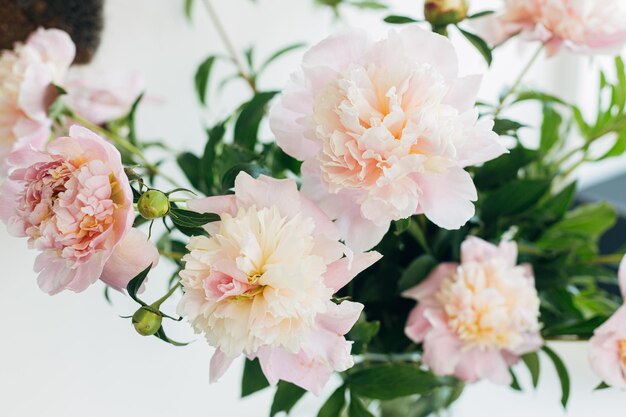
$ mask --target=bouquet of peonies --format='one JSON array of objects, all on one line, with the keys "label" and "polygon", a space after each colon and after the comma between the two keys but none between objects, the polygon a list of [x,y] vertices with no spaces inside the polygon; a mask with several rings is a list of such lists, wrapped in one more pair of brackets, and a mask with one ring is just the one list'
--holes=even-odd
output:
[{"label": "bouquet of peonies", "polygon": [[[466,384],[485,379],[520,390],[513,365],[525,363],[536,387],[540,372],[539,354],[549,357],[561,378],[564,407],[570,392],[566,364],[544,343],[549,340],[589,340],[589,358],[601,388],[626,388],[626,310],[617,289],[626,297],[626,261],[615,279],[623,253],[601,254],[597,243],[618,217],[615,209],[607,203],[575,205],[576,183],[570,177],[581,164],[618,156],[626,152],[626,73],[623,61],[616,57],[614,75],[601,74],[597,117],[588,121],[577,105],[541,91],[524,89],[523,76],[544,50],[548,58],[563,49],[586,54],[618,52],[626,40],[626,8],[617,0],[507,0],[500,10],[469,14],[466,0],[428,0],[425,7],[426,22],[410,16],[389,15],[384,20],[393,26],[385,39],[372,40],[364,30],[339,31],[309,49],[283,92],[258,90],[256,79],[274,60],[302,45],[286,46],[257,67],[249,50],[244,62],[231,47],[231,56],[211,55],[198,68],[195,79],[199,102],[206,107],[212,65],[220,59],[235,67],[235,78],[249,85],[251,96],[221,122],[208,128],[203,154],[176,152],[161,143],[143,141],[135,128],[135,114],[143,99],[141,84],[133,78],[116,87],[73,78],[70,69],[76,49],[68,34],[57,29],[40,29],[0,57],[0,164],[4,178],[0,191],[0,217],[11,235],[26,238],[30,248],[40,251],[34,266],[40,288],[51,295],[66,290],[81,292],[99,280],[138,303],[131,323],[141,336],[154,336],[175,346],[185,345],[167,337],[163,321],[183,319],[215,349],[209,369],[211,381],[218,381],[236,358],[245,357],[242,396],[277,385],[271,415],[290,410],[307,391],[318,396],[334,374],[337,388],[324,402],[317,416],[426,416],[446,408],[459,398]],[[514,36],[539,45],[538,51],[510,88],[505,89],[497,103],[476,102],[481,75],[459,77],[455,47],[446,36],[451,29],[460,32],[490,65],[493,50]],[[152,303],[140,295],[152,270],[162,258],[176,266],[167,293]],[[522,101],[539,103],[544,118],[539,128],[503,116]],[[181,168],[182,185],[145,154],[157,146]],[[336,10],[352,6],[384,8],[379,2],[317,1]],[[540,144],[534,148],[524,146],[517,133],[531,129]],[[178,299],[177,317],[160,309],[169,297]],[[267,118],[275,140],[260,140],[260,126]],[[222,29],[209,0],[203,0],[208,12]],[[187,0],[184,7],[190,15],[193,3]]]}]

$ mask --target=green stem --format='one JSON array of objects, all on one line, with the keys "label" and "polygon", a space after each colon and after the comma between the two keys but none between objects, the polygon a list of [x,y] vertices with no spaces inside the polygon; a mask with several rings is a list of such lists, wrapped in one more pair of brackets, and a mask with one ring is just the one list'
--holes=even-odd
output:
[{"label": "green stem", "polygon": [[159,170],[157,166],[149,162],[140,149],[131,143],[126,139],[104,128],[93,123],[70,110],[68,116],[85,127],[99,134],[108,138],[118,147],[125,150],[139,158],[143,166],[151,172],[149,173],[156,174],[176,187],[180,187],[180,185],[173,179]]},{"label": "green stem", "polygon": [[543,49],[543,44],[538,49],[532,56],[515,81],[512,86],[504,96],[500,100],[500,102],[494,113],[494,118],[497,119],[500,114],[505,107],[507,101],[516,91],[529,71],[540,55],[540,54]]},{"label": "green stem", "polygon": [[414,237],[415,239],[420,245],[424,250],[427,254],[432,254],[431,248],[429,246],[425,235],[421,227],[416,222],[412,220],[409,224],[407,231],[408,231],[410,235]]},{"label": "green stem", "polygon": [[614,254],[612,255],[600,256],[593,260],[588,263],[594,264],[607,265],[617,265],[621,262],[625,255],[623,254]]},{"label": "green stem", "polygon": [[162,297],[156,301],[152,304],[149,306],[157,310],[158,310],[163,302],[169,298],[181,285],[180,281],[175,285]]},{"label": "green stem", "polygon": [[256,86],[254,81],[248,73],[240,59],[236,49],[227,32],[210,0],[204,0],[203,3],[207,12],[217,31],[227,51],[238,70],[239,74],[249,85],[253,93],[256,93]]}]

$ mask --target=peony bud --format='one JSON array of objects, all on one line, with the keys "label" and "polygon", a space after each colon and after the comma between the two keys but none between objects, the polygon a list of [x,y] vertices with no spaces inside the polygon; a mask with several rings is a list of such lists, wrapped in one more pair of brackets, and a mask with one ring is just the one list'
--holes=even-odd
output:
[{"label": "peony bud", "polygon": [[159,312],[154,310],[146,306],[144,306],[137,310],[132,317],[132,322],[135,329],[140,335],[145,336],[149,336],[153,335],[158,331],[161,326],[162,320],[162,316]]},{"label": "peony bud", "polygon": [[426,0],[424,8],[425,19],[435,28],[444,28],[448,25],[457,23],[465,19],[467,15],[469,7],[469,3],[468,0]]},{"label": "peony bud", "polygon": [[163,217],[169,212],[170,208],[169,197],[163,192],[156,190],[149,190],[141,195],[138,202],[137,207],[140,214],[145,218],[150,220]]}]

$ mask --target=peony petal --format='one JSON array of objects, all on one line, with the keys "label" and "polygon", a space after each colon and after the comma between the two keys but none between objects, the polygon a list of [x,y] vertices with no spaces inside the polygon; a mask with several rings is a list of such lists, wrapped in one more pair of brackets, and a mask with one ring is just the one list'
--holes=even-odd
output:
[{"label": "peony petal", "polygon": [[323,328],[339,335],[343,335],[347,334],[359,318],[364,307],[365,306],[359,303],[348,301],[344,301],[340,304],[336,304],[330,301],[327,303],[328,309],[326,313],[318,315],[316,318],[317,323]]},{"label": "peony petal", "polygon": [[106,262],[100,278],[104,283],[119,291],[123,291],[132,279],[149,266],[156,267],[160,258],[159,253],[155,245],[148,239],[147,235],[138,229],[132,228],[117,245],[110,257]]},{"label": "peony petal", "polygon": [[472,109],[475,103],[482,81],[482,75],[472,75],[459,78],[452,82],[449,91],[444,99],[443,103],[454,107],[461,113]]},{"label": "peony petal", "polygon": [[619,279],[619,284],[622,296],[626,301],[626,255],[622,260],[619,267],[618,277]]},{"label": "peony petal", "polygon": [[335,292],[338,291],[346,285],[360,273],[375,263],[383,257],[379,252],[372,251],[372,252],[363,253],[354,255],[353,259],[347,258],[343,258],[329,265],[327,271],[324,275],[324,280],[325,284],[328,288],[332,288]]},{"label": "peony petal", "polygon": [[403,292],[402,297],[414,299],[418,301],[423,302],[434,296],[434,295],[440,288],[443,281],[452,277],[453,277],[459,265],[455,263],[442,263],[437,266],[428,276],[423,282],[416,286]]},{"label": "peony petal", "polygon": [[433,172],[426,172],[419,177],[418,182],[422,192],[422,197],[419,206],[426,216],[434,223],[443,228],[451,230],[458,229],[467,223],[475,213],[475,208],[472,202],[477,200],[477,193],[471,177],[466,171],[457,167],[452,167],[443,173]]},{"label": "peony petal", "polygon": [[228,370],[234,359],[226,355],[222,350],[218,348],[213,355],[210,362],[210,366],[209,377],[210,383],[214,383],[218,381],[224,374]]},{"label": "peony petal", "polygon": [[227,195],[225,196],[218,196],[195,199],[187,201],[187,205],[188,209],[201,213],[230,214],[231,216],[235,216],[237,212],[237,207],[235,195]]}]

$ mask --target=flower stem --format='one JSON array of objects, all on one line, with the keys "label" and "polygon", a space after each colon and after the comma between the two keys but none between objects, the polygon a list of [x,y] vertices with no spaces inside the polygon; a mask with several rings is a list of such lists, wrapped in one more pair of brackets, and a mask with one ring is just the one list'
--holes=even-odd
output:
[{"label": "flower stem", "polygon": [[163,302],[167,300],[181,285],[180,281],[179,281],[162,297],[150,305],[150,307],[151,307],[158,310]]},{"label": "flower stem", "polygon": [[500,114],[504,109],[506,105],[507,100],[514,94],[519,87],[523,80],[534,64],[540,55],[540,54],[543,49],[543,43],[532,56],[515,81],[512,86],[507,92],[500,100],[499,104],[495,111],[494,116],[497,119]]},{"label": "flower stem", "polygon": [[108,138],[118,147],[125,150],[139,158],[144,167],[150,171],[150,173],[155,174],[167,181],[175,187],[180,187],[180,185],[173,179],[164,173],[155,165],[149,162],[140,149],[124,138],[104,128],[93,123],[70,110],[68,110],[69,112],[68,116],[85,127],[99,134]]},{"label": "flower stem", "polygon": [[249,85],[253,93],[256,93],[256,86],[254,81],[242,63],[232,41],[231,40],[213,6],[210,0],[203,0],[203,3],[207,12],[217,31],[227,51],[238,70],[239,74]]}]

